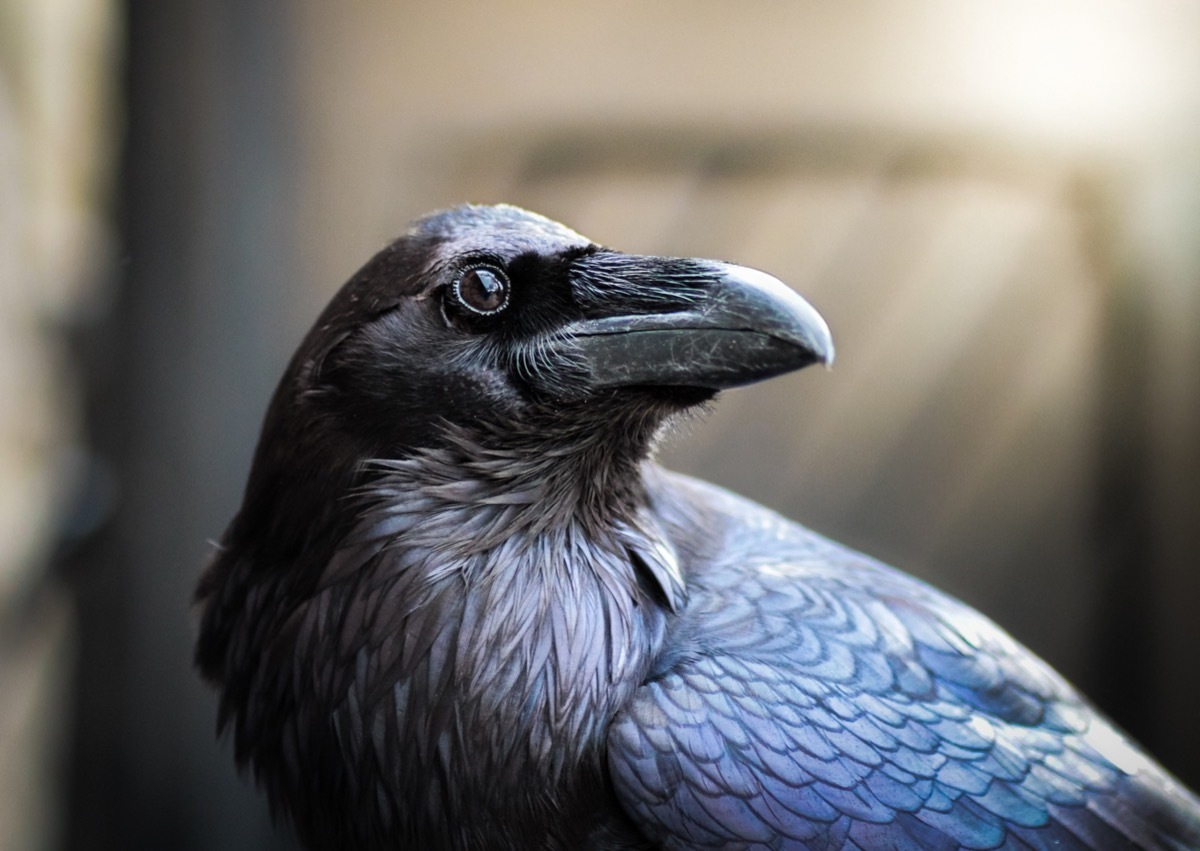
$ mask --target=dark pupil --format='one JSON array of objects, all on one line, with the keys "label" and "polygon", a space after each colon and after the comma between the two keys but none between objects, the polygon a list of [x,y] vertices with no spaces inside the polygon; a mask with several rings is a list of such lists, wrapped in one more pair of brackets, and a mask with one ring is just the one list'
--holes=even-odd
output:
[{"label": "dark pupil", "polygon": [[462,279],[459,288],[460,297],[468,307],[481,312],[493,312],[503,307],[506,301],[506,285],[497,275],[487,269],[476,269],[466,273]]}]

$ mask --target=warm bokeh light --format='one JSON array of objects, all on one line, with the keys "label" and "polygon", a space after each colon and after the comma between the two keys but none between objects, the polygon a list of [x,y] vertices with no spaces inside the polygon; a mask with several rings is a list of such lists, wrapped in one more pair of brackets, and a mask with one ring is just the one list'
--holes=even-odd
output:
[{"label": "warm bokeh light", "polygon": [[993,125],[1086,147],[1098,146],[1152,144],[1166,135],[1195,131],[1196,110],[1200,105],[1200,62],[1196,50],[1200,37],[1200,6],[1188,3],[1087,2],[1083,0],[1057,0],[1051,3],[943,4],[939,9],[940,40],[959,73],[954,81],[964,112],[973,107],[979,118]]}]

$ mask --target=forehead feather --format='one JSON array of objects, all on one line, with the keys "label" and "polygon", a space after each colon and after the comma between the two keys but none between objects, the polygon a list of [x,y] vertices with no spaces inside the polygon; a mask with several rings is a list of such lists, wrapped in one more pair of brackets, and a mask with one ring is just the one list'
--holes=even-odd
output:
[{"label": "forehead feather", "polygon": [[415,221],[410,231],[412,235],[438,238],[449,241],[467,243],[474,239],[513,247],[552,244],[568,246],[590,244],[590,240],[558,222],[511,205],[462,205],[428,215]]}]

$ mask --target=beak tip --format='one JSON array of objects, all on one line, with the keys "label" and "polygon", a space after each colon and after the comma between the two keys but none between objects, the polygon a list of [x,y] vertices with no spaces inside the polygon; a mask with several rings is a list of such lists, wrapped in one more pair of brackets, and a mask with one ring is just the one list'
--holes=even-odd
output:
[{"label": "beak tip", "polygon": [[814,357],[814,362],[822,365],[828,369],[832,368],[835,360],[836,353],[832,335],[827,323],[817,310],[802,300],[802,310],[798,311],[799,323],[804,330],[804,336],[806,340],[806,347]]},{"label": "beak tip", "polygon": [[820,363],[827,369],[832,369],[836,358],[836,353],[831,334],[826,326],[826,332],[821,342],[822,344],[819,350]]}]

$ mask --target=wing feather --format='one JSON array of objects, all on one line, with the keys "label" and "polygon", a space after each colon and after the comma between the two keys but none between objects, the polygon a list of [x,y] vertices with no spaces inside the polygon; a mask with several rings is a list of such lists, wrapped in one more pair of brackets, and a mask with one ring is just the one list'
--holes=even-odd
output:
[{"label": "wing feather", "polygon": [[624,809],[648,836],[665,848],[1200,848],[1200,803],[1119,735],[1054,672],[982,615],[913,579],[711,489],[700,496],[735,517],[729,526],[743,531],[721,542],[719,558],[694,565],[688,575],[688,598],[668,663],[660,666],[609,728],[608,755],[613,784]]}]

